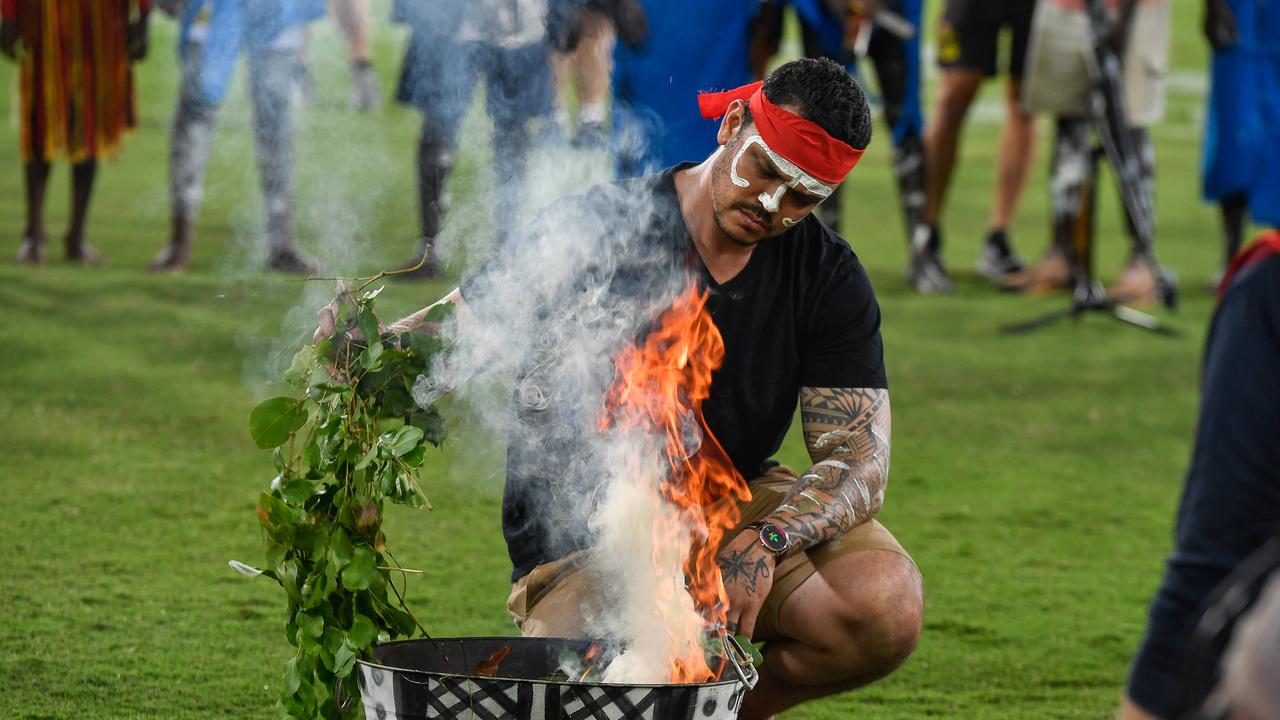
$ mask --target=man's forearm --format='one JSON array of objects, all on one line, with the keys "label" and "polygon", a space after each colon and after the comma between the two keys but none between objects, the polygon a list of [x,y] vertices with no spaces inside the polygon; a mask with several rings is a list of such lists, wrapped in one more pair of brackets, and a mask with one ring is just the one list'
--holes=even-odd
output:
[{"label": "man's forearm", "polygon": [[386,330],[398,334],[417,332],[433,333],[436,328],[429,327],[426,321],[426,317],[433,308],[446,303],[453,303],[458,307],[460,319],[466,310],[466,306],[463,300],[459,289],[456,288],[436,302],[387,326]]},{"label": "man's forearm", "polygon": [[[836,445],[830,457],[815,464],[799,478],[780,506],[768,519],[781,527],[799,548],[806,549],[834,539],[850,529],[873,518],[882,506],[888,471],[889,441],[872,428],[868,430],[877,445],[871,457],[860,461],[853,449],[842,444]],[[847,435],[833,439],[838,443],[846,443],[851,439]]]},{"label": "man's forearm", "polygon": [[801,412],[807,446],[815,464],[798,479],[779,507],[768,519],[783,528],[799,547],[808,548],[830,540],[874,517],[881,507],[889,472],[891,426],[888,393],[882,389],[804,388],[802,392]]}]

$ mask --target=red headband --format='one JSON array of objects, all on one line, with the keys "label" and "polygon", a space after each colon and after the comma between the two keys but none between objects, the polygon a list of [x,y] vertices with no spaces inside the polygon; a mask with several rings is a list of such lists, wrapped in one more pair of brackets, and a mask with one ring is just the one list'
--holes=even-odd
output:
[{"label": "red headband", "polygon": [[819,125],[775,105],[765,96],[762,81],[726,91],[711,93],[700,93],[698,97],[700,111],[704,118],[713,119],[724,116],[733,100],[742,100],[747,102],[760,135],[769,147],[815,178],[830,184],[839,184],[856,165],[864,152],[828,135]]}]

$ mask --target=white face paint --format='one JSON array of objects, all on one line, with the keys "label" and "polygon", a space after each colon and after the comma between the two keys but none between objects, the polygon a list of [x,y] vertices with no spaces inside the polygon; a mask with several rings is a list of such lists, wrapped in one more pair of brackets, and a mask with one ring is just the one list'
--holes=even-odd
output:
[{"label": "white face paint", "polygon": [[[821,182],[772,150],[758,133],[743,141],[731,164],[731,182],[740,187],[749,187],[750,182],[740,176],[738,172],[738,165],[748,148],[753,144],[758,144],[778,172],[788,179],[781,182],[772,193],[762,192],[757,197],[765,211],[772,214],[779,212],[782,200],[788,189],[803,187],[805,191],[824,200],[834,192],[835,186]],[[794,226],[798,221],[791,218],[782,218],[782,224],[786,227]]]}]

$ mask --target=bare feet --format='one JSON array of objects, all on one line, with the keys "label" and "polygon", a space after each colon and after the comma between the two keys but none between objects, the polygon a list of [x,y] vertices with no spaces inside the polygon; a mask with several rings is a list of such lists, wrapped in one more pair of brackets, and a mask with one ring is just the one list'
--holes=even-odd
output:
[{"label": "bare feet", "polygon": [[1176,309],[1179,298],[1179,285],[1177,275],[1173,270],[1159,265],[1154,259],[1144,256],[1134,256],[1127,265],[1121,276],[1108,291],[1107,295],[1109,299],[1117,303],[1139,307],[1149,307],[1159,303],[1169,309]]},{"label": "bare feet", "polygon": [[44,239],[40,236],[33,236],[29,235],[24,237],[14,261],[20,264],[43,265],[46,260],[44,248]]},{"label": "bare feet", "polygon": [[155,257],[148,267],[151,272],[166,272],[179,273],[188,269],[190,260],[189,255],[189,247],[179,243],[171,243]]},{"label": "bare feet", "polygon": [[1065,255],[1058,247],[1051,247],[1041,259],[1025,270],[1009,274],[1001,285],[1002,290],[1037,295],[1068,289],[1071,287],[1071,267]]},{"label": "bare feet", "polygon": [[1145,258],[1135,257],[1128,262],[1119,279],[1106,291],[1108,298],[1118,303],[1138,308],[1151,307],[1157,304],[1159,297],[1157,286],[1158,282],[1155,263]]}]

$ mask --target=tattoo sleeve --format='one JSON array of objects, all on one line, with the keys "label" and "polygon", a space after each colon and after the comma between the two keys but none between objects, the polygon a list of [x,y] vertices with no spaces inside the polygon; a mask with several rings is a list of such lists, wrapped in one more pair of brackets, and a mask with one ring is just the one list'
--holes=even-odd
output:
[{"label": "tattoo sleeve", "polygon": [[848,530],[871,519],[881,507],[889,472],[891,417],[888,390],[879,389],[803,387],[801,391],[801,415],[805,440],[814,465],[799,478],[780,506],[768,519],[783,528],[798,546],[808,548],[833,539]]}]

